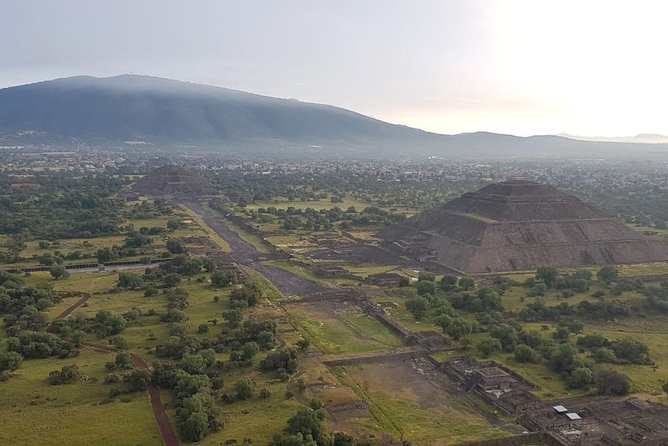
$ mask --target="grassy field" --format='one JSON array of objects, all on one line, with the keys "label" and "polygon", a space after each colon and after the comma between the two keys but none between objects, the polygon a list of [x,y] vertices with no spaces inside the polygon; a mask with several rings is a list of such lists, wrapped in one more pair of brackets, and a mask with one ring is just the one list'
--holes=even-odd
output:
[{"label": "grassy field", "polygon": [[[84,349],[78,358],[61,360],[53,358],[25,361],[23,366],[10,380],[0,383],[0,418],[6,421],[0,431],[0,444],[78,445],[85,446],[93,444],[159,446],[162,441],[153,417],[147,395],[143,392],[119,397],[109,401],[108,397],[111,386],[103,384],[104,364],[114,358],[114,353],[105,353]],[[45,381],[49,373],[73,362],[77,363],[83,375],[90,377],[88,381],[70,385],[50,386]]]},{"label": "grassy field", "polygon": [[431,322],[431,318],[428,317],[423,320],[418,321],[414,317],[405,307],[406,298],[394,295],[384,295],[386,296],[374,297],[372,300],[377,303],[382,305],[386,315],[398,324],[411,331],[430,331],[432,330],[440,332],[441,328],[438,327]]},{"label": "grassy field", "polygon": [[396,363],[375,363],[356,366],[338,367],[335,372],[340,381],[353,388],[358,395],[369,403],[371,412],[382,431],[390,434],[397,438],[405,439],[416,445],[449,445],[458,444],[468,441],[496,438],[507,434],[492,426],[475,408],[473,401],[460,395],[445,394],[430,383],[420,378],[419,374],[404,362]]},{"label": "grassy field", "polygon": [[647,264],[627,265],[623,265],[618,267],[619,275],[622,277],[630,277],[646,275],[655,275],[668,274],[668,263],[649,263]]},{"label": "grassy field", "polygon": [[655,364],[654,366],[638,365],[615,365],[614,368],[628,375],[632,382],[632,391],[642,393],[661,396],[664,402],[668,404],[668,398],[660,387],[668,381],[668,317],[661,315],[656,315],[643,318],[627,318],[617,321],[614,325],[608,324],[586,324],[585,333],[599,333],[612,340],[631,338],[641,341],[649,347],[650,357]]},{"label": "grassy field", "polygon": [[63,239],[58,241],[58,246],[46,249],[39,248],[39,242],[37,240],[26,242],[26,248],[21,251],[20,255],[25,258],[31,258],[35,256],[43,255],[57,250],[66,255],[71,252],[78,251],[82,253],[83,258],[94,258],[97,250],[103,248],[115,245],[122,246],[126,237],[122,235],[92,238],[85,238]]},{"label": "grassy field", "polygon": [[[633,317],[618,319],[615,323],[587,321],[582,335],[597,333],[601,334],[610,340],[617,340],[625,338],[631,338],[642,342],[648,346],[653,365],[595,364],[594,368],[612,368],[629,376],[632,384],[631,392],[659,397],[664,402],[668,403],[668,398],[660,387],[668,381],[668,327],[668,317],[658,315],[643,318]],[[500,352],[484,359],[490,359],[501,363],[518,373],[528,381],[540,387],[535,393],[538,397],[547,399],[576,397],[588,394],[585,390],[567,389],[563,380],[558,374],[549,370],[545,364],[520,363],[514,360],[513,354]],[[524,323],[524,329],[542,332],[546,337],[550,337],[556,325],[548,323]],[[457,352],[434,353],[434,358],[441,361],[463,353]],[[482,338],[483,334],[474,334],[471,338],[473,345]],[[542,324],[551,327],[548,331],[541,331]],[[467,354],[477,355],[477,350],[469,350]],[[580,354],[581,359],[589,360],[586,354]],[[571,341],[575,341],[576,336],[571,334]]]},{"label": "grassy field", "polygon": [[[36,257],[58,251],[63,257],[78,250],[80,254],[80,259],[66,260],[66,263],[89,262],[95,259],[97,250],[114,246],[123,246],[126,238],[125,234],[110,236],[62,239],[52,242],[52,246],[45,248],[39,248],[40,240],[31,240],[26,242],[26,247],[20,252],[20,256],[25,260],[14,265],[17,266],[28,266],[37,264]],[[180,209],[171,214],[142,218],[130,218],[125,220],[122,226],[132,225],[136,231],[143,227],[150,228],[166,228],[169,220],[192,220],[191,224],[173,231],[157,236],[151,236],[153,242],[151,246],[155,254],[149,254],[149,256],[158,254],[165,250],[165,245],[168,238],[208,235],[226,252],[230,251],[229,245],[206,226],[202,220],[195,213],[188,213]],[[124,257],[128,260],[142,258],[143,254],[131,257]],[[128,209],[137,204],[126,203]],[[8,236],[0,235],[0,242]]]},{"label": "grassy field", "polygon": [[345,354],[391,350],[402,346],[403,342],[376,320],[364,314],[354,307],[333,309],[314,304],[300,304],[289,307],[288,311],[293,322],[313,344],[317,348],[325,354]]},{"label": "grassy field", "polygon": [[628,226],[635,231],[640,232],[662,242],[668,242],[668,229],[657,229],[659,228],[632,224],[626,226]]},{"label": "grassy field", "polygon": [[[649,347],[654,366],[640,365],[600,364],[594,366],[600,368],[610,367],[630,376],[633,392],[658,396],[668,401],[661,387],[668,380],[668,317],[660,314],[649,314],[642,310],[645,297],[637,292],[625,292],[620,296],[614,297],[630,303],[635,309],[634,315],[620,318],[614,321],[585,320],[585,329],[583,334],[599,333],[611,340],[626,338],[632,338],[642,342]],[[494,358],[515,370],[530,381],[541,387],[537,395],[543,397],[567,397],[584,393],[566,389],[560,377],[550,371],[543,365],[522,364],[515,362],[510,354],[498,354]],[[574,305],[584,300],[597,300],[591,297],[591,293],[599,289],[606,290],[606,287],[595,282],[587,293],[580,293],[565,299],[557,291],[548,291],[545,296],[540,298],[547,306],[553,306],[563,302]],[[526,288],[513,287],[503,295],[504,309],[516,311],[536,298],[526,296]],[[657,270],[651,271],[657,265],[637,265],[626,267],[620,267],[620,275],[629,276],[641,274],[660,274]],[[525,330],[541,330],[541,323],[523,323]],[[547,323],[552,329],[554,324]],[[588,359],[583,354],[582,359]]]},{"label": "grassy field", "polygon": [[[26,438],[20,444],[51,444],[62,443],[82,445],[95,443],[94,438],[84,433],[78,435],[77,430],[85,426],[85,431],[109,444],[148,445],[161,444],[146,395],[141,393],[106,404],[100,404],[108,394],[110,387],[99,384],[104,375],[104,363],[113,359],[113,353],[99,353],[84,348],[80,358],[64,360],[26,360],[16,376],[6,383],[0,383],[0,389],[12,387],[12,392],[0,392],[0,402],[5,411],[0,410],[0,416],[9,417],[10,412],[22,414],[19,422],[13,424],[11,429],[0,432],[1,444],[16,444],[9,439]],[[265,388],[273,395],[267,399],[254,398],[248,401],[220,405],[222,419],[225,423],[224,429],[207,437],[201,444],[217,445],[235,438],[240,444],[245,437],[252,437],[254,444],[267,444],[273,435],[281,431],[287,420],[301,405],[296,399],[285,399],[286,383],[253,368],[226,371],[223,377],[227,388],[243,376],[252,376],[259,390]],[[102,308],[119,314],[135,307],[145,313],[152,309],[162,313],[166,307],[166,300],[161,294],[147,298],[142,291],[105,292],[116,283],[117,274],[107,273],[76,273],[63,280],[55,281],[46,274],[34,274],[26,279],[33,284],[44,282],[52,283],[59,290],[85,289],[94,293],[90,300],[75,313],[90,317]],[[189,292],[189,305],[186,309],[188,331],[199,337],[215,338],[217,332],[213,328],[212,319],[222,320],[222,313],[228,306],[230,289],[213,289],[209,283],[184,280],[180,286]],[[149,364],[154,358],[152,352],[156,344],[168,336],[166,324],[159,323],[158,316],[149,316],[130,323],[121,335],[128,340],[130,351],[140,353]],[[48,372],[75,361],[85,374],[98,378],[98,383],[81,383],[67,386],[47,387],[45,380]],[[285,314],[267,299],[250,312],[259,317],[284,318]],[[301,336],[286,322],[280,322],[279,332],[285,343],[294,344]],[[78,299],[74,297],[65,300],[48,311],[52,318]],[[273,300],[280,297],[267,281],[261,284]],[[212,327],[209,334],[195,334],[199,325],[205,323]],[[49,401],[32,401],[33,395],[44,394],[48,389]],[[41,436],[58,429],[52,440],[40,441]],[[261,279],[260,275],[252,271],[253,279]],[[219,359],[227,361],[227,354],[220,354]],[[66,441],[69,436],[78,436],[74,441]],[[214,302],[213,296],[219,296],[220,302]],[[262,353],[256,359],[257,363],[264,357]],[[119,438],[123,438],[122,444],[115,441]],[[106,421],[115,425],[106,426]]]},{"label": "grassy field", "polygon": [[[512,287],[505,292],[502,298],[504,309],[511,311],[519,311],[528,304],[533,302],[538,299],[548,306],[555,306],[561,303],[566,303],[570,305],[576,305],[585,300],[595,301],[598,300],[591,295],[598,290],[608,291],[606,287],[601,285],[594,281],[589,290],[582,293],[577,293],[570,297],[562,297],[561,291],[557,290],[547,290],[544,296],[538,297],[532,297],[528,296],[529,288],[523,287]],[[644,300],[644,298],[640,293],[634,292],[625,292],[620,296],[615,296],[615,299],[619,299],[630,302]]]}]

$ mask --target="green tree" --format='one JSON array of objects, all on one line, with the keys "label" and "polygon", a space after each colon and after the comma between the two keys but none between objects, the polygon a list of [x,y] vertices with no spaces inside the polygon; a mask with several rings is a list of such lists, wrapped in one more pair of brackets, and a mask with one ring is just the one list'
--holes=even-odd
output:
[{"label": "green tree", "polygon": [[570,388],[588,388],[593,380],[593,373],[591,369],[587,367],[578,367],[572,371],[567,381],[567,383]]},{"label": "green tree", "polygon": [[47,380],[50,385],[54,385],[71,384],[76,382],[80,380],[81,376],[77,364],[71,364],[73,365],[63,366],[60,371],[54,371],[50,372]]},{"label": "green tree", "polygon": [[452,290],[456,285],[457,283],[457,277],[452,275],[444,275],[441,279],[439,283],[439,288],[446,291]]},{"label": "green tree", "polygon": [[132,368],[132,362],[130,356],[127,352],[120,352],[116,355],[114,363],[115,367],[120,369],[127,368]]},{"label": "green tree", "polygon": [[55,264],[55,263],[50,266],[49,271],[50,275],[56,280],[70,276],[69,275],[69,274],[64,266],[60,264]]},{"label": "green tree", "polygon": [[255,383],[253,379],[249,377],[244,377],[235,383],[234,387],[237,399],[241,400],[245,400],[250,399],[254,395],[256,391],[256,387]]},{"label": "green tree", "polygon": [[21,365],[23,359],[22,355],[16,352],[11,351],[9,352],[0,352],[0,372],[5,371],[14,371],[18,369]]},{"label": "green tree", "polygon": [[598,280],[607,283],[615,282],[618,278],[618,273],[617,269],[611,266],[604,266],[598,270],[597,275]]},{"label": "green tree", "polygon": [[536,279],[543,281],[548,288],[552,288],[557,280],[559,274],[557,269],[552,267],[539,267],[536,272]]},{"label": "green tree", "polygon": [[285,433],[291,435],[296,435],[301,434],[304,438],[311,437],[318,446],[326,446],[328,441],[324,428],[317,414],[317,411],[312,409],[301,409],[293,416],[288,421],[288,425],[285,429]]},{"label": "green tree", "polygon": [[538,353],[534,349],[529,346],[525,344],[518,344],[514,350],[514,356],[516,361],[522,363],[537,363],[540,358]]},{"label": "green tree", "polygon": [[234,308],[223,312],[223,319],[233,327],[237,327],[243,319],[243,312],[239,309]]},{"label": "green tree", "polygon": [[629,393],[630,389],[630,379],[622,373],[612,370],[600,370],[595,374],[594,381],[597,388],[597,392],[602,395],[625,395]]},{"label": "green tree", "polygon": [[476,347],[483,357],[486,357],[494,353],[502,350],[502,346],[500,341],[496,338],[487,338],[482,340],[478,343]]},{"label": "green tree", "polygon": [[120,336],[116,336],[111,339],[111,341],[112,345],[118,349],[121,350],[127,350],[129,346],[127,341],[124,337]]},{"label": "green tree", "polygon": [[578,334],[582,332],[584,328],[584,324],[580,321],[576,320],[572,320],[567,323],[567,327],[569,331],[575,334]]},{"label": "green tree", "polygon": [[428,294],[430,295],[434,295],[436,290],[434,282],[422,280],[417,282],[417,291],[418,295],[423,296]]},{"label": "green tree", "polygon": [[405,302],[406,309],[418,320],[422,319],[426,312],[428,308],[428,301],[424,297],[418,296],[410,299]]},{"label": "green tree", "polygon": [[128,390],[131,392],[136,392],[145,390],[147,388],[149,380],[149,376],[147,371],[136,368],[133,368],[129,373],[125,374],[123,380],[128,386]]},{"label": "green tree", "polygon": [[116,257],[114,252],[111,248],[107,247],[97,250],[96,255],[98,263],[106,263],[112,261]]},{"label": "green tree", "polygon": [[144,283],[143,279],[139,274],[128,272],[119,272],[117,284],[116,287],[123,289],[139,289],[143,287]]},{"label": "green tree", "polygon": [[606,347],[599,347],[592,350],[592,356],[595,361],[601,363],[617,363],[618,360],[614,352],[610,349]]},{"label": "green tree", "polygon": [[184,245],[180,240],[176,239],[169,239],[166,243],[166,247],[168,251],[172,254],[182,254],[186,252],[186,249]]},{"label": "green tree", "polygon": [[252,341],[244,344],[241,349],[241,354],[243,359],[246,360],[250,360],[259,353],[260,349],[257,343]]},{"label": "green tree", "polygon": [[448,327],[454,319],[449,315],[447,314],[440,314],[433,319],[434,324],[438,326],[442,329],[443,333],[446,333]]},{"label": "green tree", "polygon": [[227,287],[236,283],[236,276],[234,273],[227,271],[215,271],[211,276],[211,282],[214,287],[219,288]]},{"label": "green tree", "polygon": [[461,277],[458,284],[461,289],[466,290],[471,290],[475,288],[475,282],[472,278],[468,277]]},{"label": "green tree", "polygon": [[495,338],[499,340],[504,350],[509,352],[513,351],[516,345],[519,341],[519,337],[516,330],[511,326],[507,324],[500,324],[492,328],[489,333],[490,337]]},{"label": "green tree", "polygon": [[206,413],[202,412],[193,412],[188,415],[180,425],[180,431],[183,438],[188,441],[195,442],[202,440],[207,435],[209,427],[209,419]]},{"label": "green tree", "polygon": [[433,273],[426,271],[420,271],[418,275],[418,281],[425,281],[434,282],[435,280],[435,276]]},{"label": "green tree", "polygon": [[452,318],[452,320],[446,329],[447,334],[451,337],[456,340],[470,335],[472,331],[472,325],[467,321],[461,318],[457,318]]},{"label": "green tree", "polygon": [[576,354],[578,353],[570,344],[561,344],[551,351],[548,361],[548,366],[553,370],[560,373],[569,373],[578,366]]}]

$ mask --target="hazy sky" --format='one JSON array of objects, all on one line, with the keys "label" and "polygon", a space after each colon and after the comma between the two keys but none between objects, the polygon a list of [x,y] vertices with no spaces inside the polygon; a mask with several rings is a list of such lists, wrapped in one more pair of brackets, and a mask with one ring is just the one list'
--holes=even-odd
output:
[{"label": "hazy sky", "polygon": [[668,55],[668,1],[561,0],[403,0],[236,0],[184,1],[162,0],[0,0],[0,87],[80,74],[107,76],[125,73],[145,74],[216,85],[269,95],[337,105],[388,121],[445,133],[483,130],[524,135],[563,132],[582,135],[629,135],[639,133],[668,133]]}]

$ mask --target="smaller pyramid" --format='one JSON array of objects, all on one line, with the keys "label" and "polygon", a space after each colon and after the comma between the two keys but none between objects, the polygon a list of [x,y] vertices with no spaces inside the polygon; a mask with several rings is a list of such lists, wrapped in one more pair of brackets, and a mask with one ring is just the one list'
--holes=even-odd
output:
[{"label": "smaller pyramid", "polygon": [[183,167],[172,165],[167,165],[154,170],[140,179],[133,185],[133,189],[140,194],[158,197],[181,195],[192,196],[213,195],[217,193],[215,188],[210,182],[193,172]]},{"label": "smaller pyramid", "polygon": [[516,180],[489,185],[475,192],[467,193],[435,209],[424,211],[399,224],[383,229],[379,234],[389,248],[412,257],[436,262],[463,273],[476,273],[522,271],[533,270],[541,266],[567,267],[643,263],[668,261],[668,246],[650,239],[574,196],[568,195],[548,185]]}]

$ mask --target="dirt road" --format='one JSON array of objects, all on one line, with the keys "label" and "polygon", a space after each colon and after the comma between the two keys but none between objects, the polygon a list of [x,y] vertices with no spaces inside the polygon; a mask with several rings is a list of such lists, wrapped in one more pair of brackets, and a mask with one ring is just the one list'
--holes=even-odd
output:
[{"label": "dirt road", "polygon": [[238,233],[228,228],[219,217],[215,216],[208,208],[199,203],[192,201],[185,201],[180,203],[199,215],[205,223],[230,245],[232,249],[231,258],[238,263],[249,267],[261,273],[278,289],[287,296],[297,295],[303,296],[330,291],[329,289],[313,281],[306,279],[288,271],[263,264],[258,260],[264,256],[255,247],[241,238]]}]

